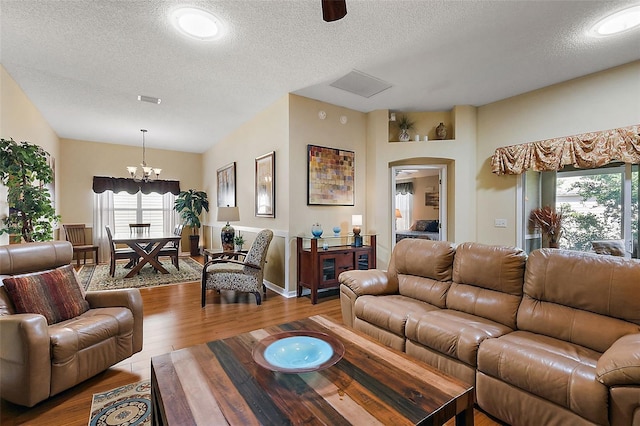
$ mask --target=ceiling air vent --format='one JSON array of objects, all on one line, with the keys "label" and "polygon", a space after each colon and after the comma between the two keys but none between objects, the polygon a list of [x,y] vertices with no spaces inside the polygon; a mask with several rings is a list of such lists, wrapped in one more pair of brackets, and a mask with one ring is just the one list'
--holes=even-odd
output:
[{"label": "ceiling air vent", "polygon": [[368,98],[389,88],[393,85],[386,82],[356,70],[353,71],[330,84],[332,86],[352,93],[363,97]]}]

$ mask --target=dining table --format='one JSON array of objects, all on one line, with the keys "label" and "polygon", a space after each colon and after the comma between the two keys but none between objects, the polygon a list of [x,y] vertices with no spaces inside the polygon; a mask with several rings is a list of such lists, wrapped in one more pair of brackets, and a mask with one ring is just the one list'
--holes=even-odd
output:
[{"label": "dining table", "polygon": [[134,276],[141,270],[144,265],[149,264],[153,266],[156,270],[164,274],[168,274],[169,272],[158,259],[158,255],[164,246],[171,242],[178,243],[182,237],[171,232],[143,232],[141,233],[135,232],[129,233],[116,233],[112,239],[114,244],[123,244],[128,246],[140,256],[138,261],[124,278],[130,278]]}]

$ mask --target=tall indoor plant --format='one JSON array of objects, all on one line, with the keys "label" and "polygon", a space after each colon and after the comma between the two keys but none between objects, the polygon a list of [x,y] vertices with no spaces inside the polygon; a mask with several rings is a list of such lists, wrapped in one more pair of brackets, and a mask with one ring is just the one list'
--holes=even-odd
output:
[{"label": "tall indoor plant", "polygon": [[203,191],[197,191],[193,189],[180,192],[175,201],[174,208],[180,215],[185,225],[191,227],[192,233],[190,236],[190,252],[193,256],[198,255],[199,237],[199,229],[201,225],[200,216],[203,210],[209,212],[209,203],[207,194]]},{"label": "tall indoor plant", "polygon": [[530,214],[530,220],[534,227],[540,230],[542,234],[546,237],[550,248],[559,248],[559,241],[563,232],[562,224],[563,218],[563,213],[557,211],[553,208],[549,206],[544,206],[546,207],[533,209]]},{"label": "tall indoor plant", "polygon": [[49,164],[49,154],[39,146],[28,142],[16,142],[12,139],[0,139],[0,183],[8,188],[7,202],[9,207],[9,215],[2,220],[2,228],[0,228],[0,235],[5,233],[20,235],[25,242],[53,240],[53,224],[60,219],[52,205],[49,190],[44,186],[53,182],[54,174]]}]

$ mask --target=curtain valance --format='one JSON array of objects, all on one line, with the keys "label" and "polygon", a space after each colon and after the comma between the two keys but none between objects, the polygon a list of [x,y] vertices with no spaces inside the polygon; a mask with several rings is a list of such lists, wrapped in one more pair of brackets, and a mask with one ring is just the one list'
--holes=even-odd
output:
[{"label": "curtain valance", "polygon": [[408,193],[413,194],[414,192],[413,183],[411,182],[405,182],[403,183],[396,183],[396,194],[406,194]]},{"label": "curtain valance", "polygon": [[640,124],[627,127],[546,140],[498,148],[492,157],[491,162],[492,172],[499,175],[506,174],[521,174],[528,170],[539,171],[553,171],[562,169],[565,165],[572,165],[577,168],[585,169],[601,167],[611,162],[618,161],[635,164],[640,163]]},{"label": "curtain valance", "polygon": [[144,194],[149,194],[153,192],[164,194],[169,192],[175,195],[180,194],[180,182],[172,180],[157,180],[149,182],[137,182],[130,178],[122,178],[93,176],[93,193],[102,193],[105,191],[110,190],[115,193],[125,191],[130,194],[134,194],[140,191]]}]

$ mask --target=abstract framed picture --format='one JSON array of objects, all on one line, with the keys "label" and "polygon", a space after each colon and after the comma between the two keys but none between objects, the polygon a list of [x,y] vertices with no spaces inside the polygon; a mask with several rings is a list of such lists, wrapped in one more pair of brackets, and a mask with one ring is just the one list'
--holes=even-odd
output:
[{"label": "abstract framed picture", "polygon": [[273,151],[255,159],[255,217],[275,218],[275,152]]},{"label": "abstract framed picture", "polygon": [[236,168],[235,161],[217,170],[217,207],[236,207]]},{"label": "abstract framed picture", "polygon": [[308,178],[307,205],[327,205],[354,206],[355,167],[355,153],[350,151],[313,145],[308,145]]}]

